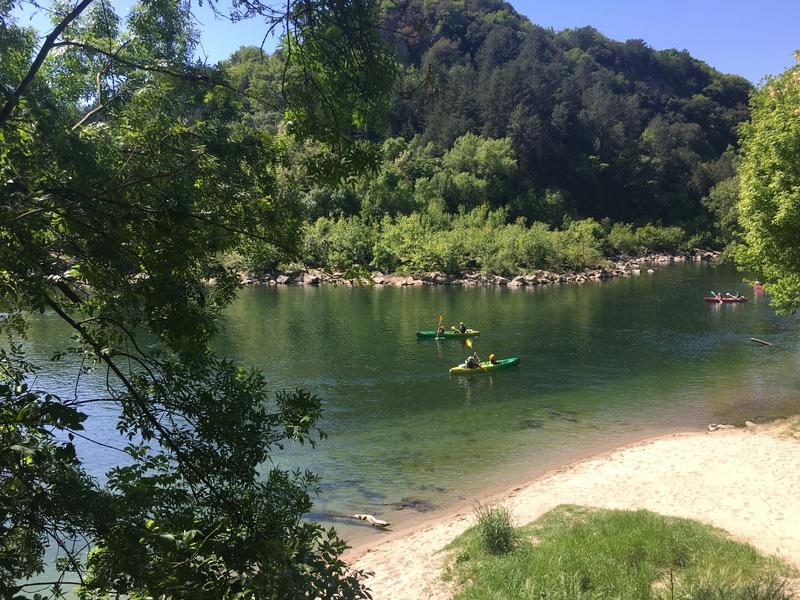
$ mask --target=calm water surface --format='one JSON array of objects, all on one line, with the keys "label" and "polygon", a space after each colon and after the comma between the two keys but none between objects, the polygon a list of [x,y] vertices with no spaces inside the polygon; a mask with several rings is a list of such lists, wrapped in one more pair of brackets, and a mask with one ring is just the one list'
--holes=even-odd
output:
[{"label": "calm water surface", "polygon": [[[686,263],[607,282],[516,289],[427,287],[423,288],[267,287],[245,289],[229,311],[217,350],[237,360],[263,369],[274,390],[304,386],[324,399],[325,414],[321,426],[329,436],[314,450],[293,447],[275,458],[283,466],[309,468],[324,478],[313,517],[334,524],[350,543],[360,543],[384,534],[336,517],[341,513],[368,512],[401,526],[428,516],[396,504],[417,499],[444,510],[537,475],[560,464],[646,436],[681,429],[698,429],[711,422],[735,423],[800,413],[800,340],[797,317],[777,317],[764,299],[756,299],[733,268]],[[447,373],[470,352],[460,340],[416,341],[416,329],[434,329],[441,313],[447,326],[461,320],[483,332],[474,342],[479,355],[520,356],[519,367],[465,378]],[[61,331],[54,317],[45,316],[33,325],[34,350],[48,352]],[[743,291],[752,301],[743,305],[706,305],[701,295],[710,290]],[[114,413],[99,411],[92,419],[93,432],[112,445],[121,445],[114,431]],[[81,448],[99,473],[120,458],[115,452],[84,443]],[[62,364],[41,375],[38,384],[60,382],[62,393],[73,394],[74,379]],[[93,394],[91,380],[80,384],[78,394]],[[773,347],[752,344],[750,336],[772,341]]]}]

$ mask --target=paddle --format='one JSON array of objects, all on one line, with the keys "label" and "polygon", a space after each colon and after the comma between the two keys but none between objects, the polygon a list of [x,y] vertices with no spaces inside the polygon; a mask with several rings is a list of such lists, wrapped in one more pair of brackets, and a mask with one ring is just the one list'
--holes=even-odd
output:
[{"label": "paddle", "polygon": [[[477,358],[477,352],[474,350],[471,338],[466,338],[465,341],[466,344],[469,348],[473,350],[473,352],[476,356]],[[479,362],[481,362],[479,356],[478,358]]]},{"label": "paddle", "polygon": [[445,336],[440,336],[440,331],[444,317],[443,314],[440,314],[436,330],[436,334],[435,339],[440,339]]}]

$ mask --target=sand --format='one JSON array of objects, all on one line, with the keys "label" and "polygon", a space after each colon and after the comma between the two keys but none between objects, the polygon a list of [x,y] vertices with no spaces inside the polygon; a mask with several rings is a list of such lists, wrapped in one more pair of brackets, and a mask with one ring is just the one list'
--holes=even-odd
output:
[{"label": "sand", "polygon": [[[674,434],[630,445],[554,471],[495,497],[475,497],[475,502],[503,504],[510,510],[515,524],[520,525],[530,522],[557,505],[569,504],[620,509],[647,509],[661,514],[695,519],[725,529],[736,539],[749,542],[764,553],[777,555],[800,568],[800,441],[796,426],[783,422],[740,429]],[[471,509],[463,509],[406,531],[395,532],[377,542],[352,549],[344,556],[352,567],[374,573],[366,581],[376,600],[421,600],[449,598],[451,590],[440,578],[446,554],[445,545],[475,523]]]}]

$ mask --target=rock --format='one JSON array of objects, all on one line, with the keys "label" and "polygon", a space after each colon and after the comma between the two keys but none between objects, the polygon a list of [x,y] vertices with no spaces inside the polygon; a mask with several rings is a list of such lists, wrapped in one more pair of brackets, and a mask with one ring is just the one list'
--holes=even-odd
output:
[{"label": "rock", "polygon": [[745,427],[748,428],[752,428],[756,427],[756,424],[753,422],[748,420],[746,421],[745,422]]},{"label": "rock", "polygon": [[290,283],[291,279],[288,275],[285,274],[281,274],[275,279],[276,283],[285,285],[286,284]]},{"label": "rock", "polygon": [[523,287],[529,284],[524,276],[517,276],[508,282],[507,285],[509,287]]},{"label": "rock", "polygon": [[442,272],[431,272],[422,276],[421,278],[424,283],[428,283],[440,285],[445,285],[449,283],[447,275]]},{"label": "rock", "polygon": [[493,284],[496,285],[500,286],[504,286],[508,285],[509,281],[509,279],[498,275],[495,275],[493,279]]},{"label": "rock", "polygon": [[428,512],[436,509],[435,505],[427,500],[415,498],[404,497],[398,502],[389,504],[399,510],[410,509],[420,512]]}]

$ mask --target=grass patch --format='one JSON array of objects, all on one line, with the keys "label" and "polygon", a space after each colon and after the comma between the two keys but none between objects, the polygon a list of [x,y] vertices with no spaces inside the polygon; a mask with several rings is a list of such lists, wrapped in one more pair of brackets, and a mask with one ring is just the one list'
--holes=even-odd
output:
[{"label": "grass patch", "polygon": [[762,555],[752,546],[730,540],[724,531],[691,520],[665,517],[646,511],[613,511],[565,505],[558,507],[531,524],[515,531],[513,549],[504,555],[488,550],[484,542],[480,523],[449,544],[452,556],[444,576],[455,583],[459,591],[454,597],[460,600],[479,599],[585,600],[606,599],[633,600],[787,600],[794,597],[785,582],[787,578],[797,576],[796,571],[776,558]]},{"label": "grass patch", "polygon": [[788,420],[788,432],[790,437],[795,438],[800,438],[800,417],[794,417]]},{"label": "grass patch", "polygon": [[503,506],[488,506],[478,503],[475,507],[474,512],[477,522],[476,528],[482,549],[490,554],[502,554],[512,551],[516,541],[516,532],[511,521],[510,512]]}]

